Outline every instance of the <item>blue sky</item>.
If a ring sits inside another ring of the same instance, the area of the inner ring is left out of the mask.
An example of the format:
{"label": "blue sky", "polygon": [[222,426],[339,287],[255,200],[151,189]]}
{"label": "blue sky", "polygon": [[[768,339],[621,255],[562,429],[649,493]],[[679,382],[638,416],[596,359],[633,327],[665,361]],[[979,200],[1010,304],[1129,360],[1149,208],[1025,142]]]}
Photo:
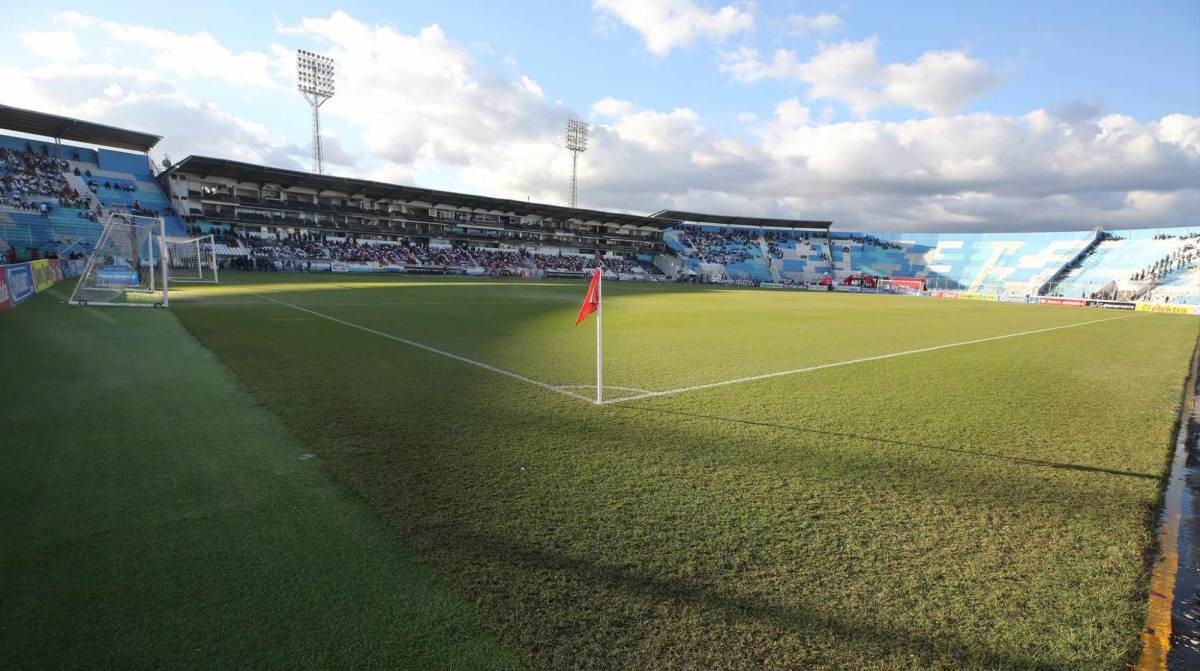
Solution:
{"label": "blue sky", "polygon": [[560,203],[566,195],[559,128],[569,115],[592,122],[593,144],[582,165],[581,204],[641,212],[670,207],[829,217],[862,229],[1059,228],[1197,225],[1200,209],[1200,3],[1022,3],[708,2],[704,0],[597,0],[590,2],[348,2],[335,11],[319,3],[70,3],[9,4],[0,25],[12,39],[0,47],[0,74],[16,81],[6,102],[138,127],[166,135],[163,150],[176,157],[201,152],[294,167],[307,167],[308,118],[290,76],[292,50],[306,47],[338,59],[340,91],[326,110],[332,172]]}

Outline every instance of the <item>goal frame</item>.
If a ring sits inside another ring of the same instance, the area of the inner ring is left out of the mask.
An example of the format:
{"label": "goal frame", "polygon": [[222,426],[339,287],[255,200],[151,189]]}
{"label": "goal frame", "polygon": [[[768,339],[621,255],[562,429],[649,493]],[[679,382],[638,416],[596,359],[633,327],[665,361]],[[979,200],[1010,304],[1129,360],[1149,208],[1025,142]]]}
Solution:
{"label": "goal frame", "polygon": [[[128,307],[161,307],[165,308],[169,306],[169,280],[166,265],[165,221],[160,217],[151,217],[113,213],[106,217],[101,233],[93,247],[84,270],[76,284],[68,301],[68,305],[85,306]],[[100,301],[79,298],[78,294],[83,283],[87,278],[91,277],[96,265],[97,255],[112,233],[114,223],[146,227],[148,231],[147,242],[149,277],[149,288],[136,287],[123,289],[121,293],[135,293],[147,295],[161,294],[161,301],[130,302]],[[161,273],[161,282],[158,281]]]}
{"label": "goal frame", "polygon": [[[182,283],[207,283],[214,284],[219,283],[219,270],[215,240],[215,236],[210,234],[188,238],[164,238],[164,246],[166,250],[165,261],[165,272],[171,282]],[[183,274],[177,274],[177,270],[183,271],[187,268],[177,268],[174,264],[173,245],[194,245],[195,252],[197,276],[189,277]],[[204,263],[208,263],[212,273],[211,278],[204,277]],[[204,244],[208,244],[208,252],[204,253]]]}

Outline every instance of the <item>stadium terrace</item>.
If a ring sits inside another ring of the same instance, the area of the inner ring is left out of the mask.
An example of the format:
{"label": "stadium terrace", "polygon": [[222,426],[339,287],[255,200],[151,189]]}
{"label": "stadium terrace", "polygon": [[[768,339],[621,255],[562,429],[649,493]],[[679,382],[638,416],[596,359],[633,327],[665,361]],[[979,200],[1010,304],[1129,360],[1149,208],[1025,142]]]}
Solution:
{"label": "stadium terrace", "polygon": [[84,252],[97,240],[102,212],[163,217],[166,235],[177,237],[214,236],[217,266],[266,270],[294,269],[578,278],[597,265],[629,279],[860,291],[884,289],[948,292],[1186,305],[1200,304],[1200,242],[1195,229],[945,234],[838,231],[830,221],[771,219],[664,210],[648,216],[563,207],[307,173],[193,155],[158,173],[145,154],[63,144],[64,139],[148,151],[159,139],[153,135],[6,107],[0,109],[0,128],[52,135],[53,142],[0,136],[4,164],[0,184],[0,254],[11,262]]}
{"label": "stadium terrace", "polygon": [[[644,216],[451,192],[194,156],[158,168],[148,157],[159,136],[0,105],[0,381],[0,503],[0,667],[615,669],[1189,669],[1196,598],[1193,494],[1200,313],[1200,229],[955,233],[843,232],[833,222],[666,210]],[[304,52],[331,88],[333,62]]]}

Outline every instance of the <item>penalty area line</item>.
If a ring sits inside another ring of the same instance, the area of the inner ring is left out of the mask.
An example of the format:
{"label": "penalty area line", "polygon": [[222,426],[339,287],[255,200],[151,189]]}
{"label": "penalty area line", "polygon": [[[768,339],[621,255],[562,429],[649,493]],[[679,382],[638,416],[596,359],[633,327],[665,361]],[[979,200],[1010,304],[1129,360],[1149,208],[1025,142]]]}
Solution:
{"label": "penalty area line", "polygon": [[603,401],[605,405],[670,395],[799,374],[833,368],[889,359],[928,352],[1019,337],[1116,320],[1132,318],[1132,315],[1125,315],[1014,333],[885,354],[756,375],[666,390],[650,392]]}
{"label": "penalty area line", "polygon": [[593,400],[565,389],[521,375],[517,373],[443,350],[421,343],[337,318],[308,308],[265,296],[254,294],[259,299],[297,310],[352,328],[451,359],[487,370],[491,372],[533,385],[552,392],[584,401],[593,404]]}

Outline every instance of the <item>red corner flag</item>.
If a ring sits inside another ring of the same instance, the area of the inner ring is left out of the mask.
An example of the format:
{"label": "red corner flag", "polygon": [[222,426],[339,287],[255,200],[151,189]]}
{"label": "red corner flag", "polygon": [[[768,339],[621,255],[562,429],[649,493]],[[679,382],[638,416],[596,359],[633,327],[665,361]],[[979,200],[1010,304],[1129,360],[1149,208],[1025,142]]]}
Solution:
{"label": "red corner flag", "polygon": [[591,279],[576,321],[576,325],[582,323],[587,317],[598,309],[600,301],[600,285],[602,269],[596,268]]}

